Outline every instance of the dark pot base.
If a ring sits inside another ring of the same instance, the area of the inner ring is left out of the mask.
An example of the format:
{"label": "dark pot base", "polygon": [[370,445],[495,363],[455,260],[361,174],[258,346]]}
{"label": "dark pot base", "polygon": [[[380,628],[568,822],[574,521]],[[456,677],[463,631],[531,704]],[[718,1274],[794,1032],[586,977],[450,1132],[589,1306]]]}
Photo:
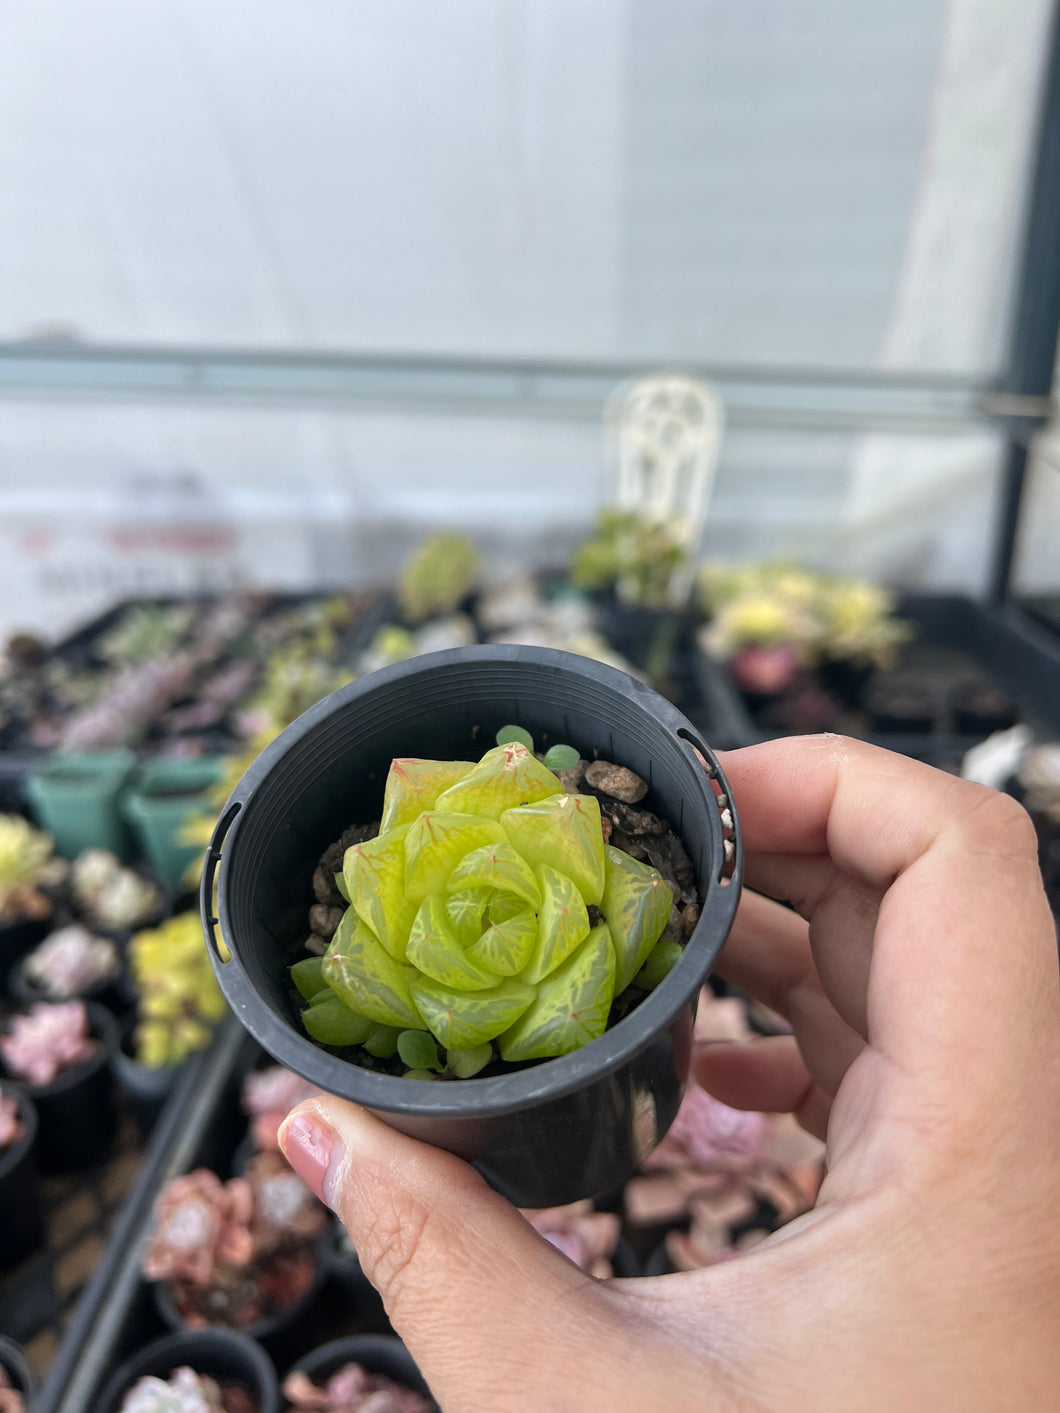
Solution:
{"label": "dark pot base", "polygon": [[[24,1091],[15,1085],[5,1082],[0,1092],[18,1097],[20,1118],[26,1130],[24,1137],[0,1155],[0,1271],[11,1269],[34,1251],[44,1238],[40,1207],[40,1192],[35,1149],[38,1127],[36,1110]],[[0,1364],[4,1352],[0,1346]]]}
{"label": "dark pot base", "polygon": [[101,1397],[94,1405],[97,1413],[119,1413],[124,1396],[139,1379],[148,1376],[168,1378],[176,1368],[186,1365],[222,1384],[242,1385],[255,1399],[258,1413],[280,1413],[281,1401],[275,1371],[266,1352],[247,1335],[218,1329],[186,1331],[165,1337],[148,1346],[122,1366],[108,1382]]}
{"label": "dark pot base", "polygon": [[13,1387],[25,1396],[27,1403],[36,1390],[36,1381],[24,1351],[13,1341],[0,1334],[0,1365],[8,1375]]}
{"label": "dark pot base", "polygon": [[320,1385],[347,1363],[357,1363],[370,1372],[382,1375],[401,1385],[431,1398],[430,1390],[407,1348],[397,1337],[384,1335],[360,1335],[332,1341],[300,1359],[289,1372],[302,1371]]}

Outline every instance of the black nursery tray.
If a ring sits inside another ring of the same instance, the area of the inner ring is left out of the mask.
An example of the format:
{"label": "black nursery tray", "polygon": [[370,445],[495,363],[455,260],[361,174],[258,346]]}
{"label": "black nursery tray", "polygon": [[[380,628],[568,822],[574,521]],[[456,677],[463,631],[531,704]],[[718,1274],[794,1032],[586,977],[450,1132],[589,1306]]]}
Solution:
{"label": "black nursery tray", "polygon": [[[899,605],[899,615],[914,622],[918,633],[911,651],[944,653],[954,664],[974,668],[1008,693],[1020,707],[1020,718],[1043,734],[1060,734],[1060,642],[1014,607],[989,605],[958,595],[925,595],[905,598]],[[874,732],[869,728],[859,730],[856,716],[851,718],[851,731],[889,749],[945,767],[958,768],[965,752],[982,740],[984,734],[966,734],[953,731],[922,733]],[[733,739],[720,744],[750,744],[778,734],[758,725],[719,665],[696,649],[693,666],[701,697],[719,702]]]}

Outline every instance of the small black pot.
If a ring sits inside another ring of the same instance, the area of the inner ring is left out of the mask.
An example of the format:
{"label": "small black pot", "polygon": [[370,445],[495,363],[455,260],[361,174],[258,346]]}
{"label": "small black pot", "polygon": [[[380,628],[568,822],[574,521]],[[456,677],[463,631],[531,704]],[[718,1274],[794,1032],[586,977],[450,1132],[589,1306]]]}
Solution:
{"label": "small black pot", "polygon": [[337,1217],[324,1249],[327,1279],[330,1286],[342,1295],[343,1308],[356,1313],[358,1326],[367,1330],[387,1331],[391,1328],[381,1296],[365,1274],[357,1256],[351,1254],[342,1242],[342,1233]]}
{"label": "small black pot", "polygon": [[114,1019],[106,1009],[93,1003],[87,1003],[91,1035],[99,1042],[97,1054],[45,1086],[24,1086],[35,1106],[39,1121],[36,1154],[41,1169],[50,1172],[77,1170],[88,1166],[103,1158],[114,1132],[116,1119],[110,1061],[116,1047],[116,1033]]}
{"label": "small black pot", "polygon": [[[490,1183],[520,1207],[560,1206],[613,1187],[634,1172],[672,1124],[689,1070],[695,1007],[701,985],[728,934],[738,901],[742,865],[736,824],[727,837],[710,776],[730,795],[716,760],[690,724],[670,703],[624,673],[571,654],[505,645],[460,649],[421,657],[371,674],[324,699],[274,740],[241,780],[221,815],[204,868],[200,898],[215,971],[230,1007],[269,1054],[322,1089],[364,1105],[400,1130],[472,1160]],[[629,767],[650,783],[644,806],[670,820],[690,855],[704,906],[682,958],[659,987],[607,1033],[576,1052],[504,1075],[463,1081],[413,1081],[360,1068],[316,1046],[304,1033],[291,1004],[287,969],[301,954],[313,870],[322,851],[352,822],[378,818],[388,769],[393,757],[476,758],[491,745],[499,727],[522,724],[542,746],[559,740]],[[232,960],[220,960],[211,901],[217,864],[220,928]],[[696,747],[709,763],[707,772],[696,758]]]}
{"label": "small black pot", "polygon": [[371,1373],[380,1374],[403,1386],[430,1398],[431,1392],[419,1369],[405,1345],[396,1336],[378,1335],[358,1335],[331,1341],[301,1358],[287,1373],[303,1372],[320,1385],[346,1364],[357,1363]]}
{"label": "small black pot", "polygon": [[145,1137],[151,1133],[181,1072],[182,1065],[171,1065],[152,1069],[138,1062],[132,1054],[133,1037],[136,1021],[134,1017],[127,1020],[121,1028],[113,1054],[113,1071],[118,1084],[127,1097],[138,1127]]}
{"label": "small black pot", "polygon": [[0,1366],[6,1371],[13,1387],[24,1395],[27,1406],[31,1397],[36,1391],[36,1382],[24,1350],[12,1340],[0,1334]]}
{"label": "small black pot", "polygon": [[95,1407],[97,1413],[119,1413],[126,1393],[141,1377],[150,1376],[168,1379],[175,1369],[186,1366],[223,1384],[238,1384],[246,1388],[256,1402],[258,1413],[280,1413],[281,1401],[275,1370],[266,1352],[252,1338],[240,1333],[212,1328],[200,1331],[183,1331],[153,1342],[119,1368],[108,1382]]}
{"label": "small black pot", "polygon": [[819,674],[824,687],[847,707],[854,710],[860,706],[874,670],[872,664],[844,658],[824,660],[819,669]]}
{"label": "small black pot", "polygon": [[[326,1274],[326,1266],[324,1252],[326,1237],[317,1247],[315,1268],[313,1281],[301,1297],[292,1304],[257,1321],[240,1333],[260,1342],[274,1354],[288,1347],[291,1332],[300,1327],[317,1302]],[[160,1280],[152,1283],[154,1302],[159,1315],[169,1328],[179,1331],[188,1329],[174,1300],[169,1282]]]}
{"label": "small black pot", "polygon": [[25,920],[11,923],[5,926],[0,926],[0,983],[5,983],[12,971],[35,946],[47,936],[52,926],[52,919],[40,920]]}
{"label": "small black pot", "polygon": [[[13,1267],[35,1250],[43,1236],[35,1146],[38,1127],[38,1117],[32,1102],[22,1088],[5,1082],[0,1090],[6,1096],[14,1095],[18,1098],[19,1116],[26,1131],[23,1137],[0,1155],[0,1231],[0,1272]],[[3,1351],[0,1347],[0,1364]]]}

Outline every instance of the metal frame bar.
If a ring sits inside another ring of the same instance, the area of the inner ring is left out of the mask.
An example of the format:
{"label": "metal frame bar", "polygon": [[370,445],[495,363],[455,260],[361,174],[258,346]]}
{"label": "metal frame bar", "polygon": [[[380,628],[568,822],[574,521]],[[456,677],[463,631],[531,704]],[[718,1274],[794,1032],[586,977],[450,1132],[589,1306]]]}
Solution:
{"label": "metal frame bar", "polygon": [[[1006,393],[1020,399],[1048,399],[1052,387],[1060,326],[1060,75],[1060,4],[1054,4],[1026,221],[1023,236],[1004,387]],[[1003,473],[988,597],[999,604],[1009,599],[1023,504],[1029,443],[1048,418],[1048,414],[1016,418],[1012,424]]]}

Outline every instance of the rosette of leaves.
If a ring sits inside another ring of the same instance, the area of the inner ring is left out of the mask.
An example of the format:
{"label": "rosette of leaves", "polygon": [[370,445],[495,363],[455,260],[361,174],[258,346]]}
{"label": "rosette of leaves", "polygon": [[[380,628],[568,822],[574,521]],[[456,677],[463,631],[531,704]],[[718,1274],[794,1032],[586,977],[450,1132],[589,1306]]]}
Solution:
{"label": "rosette of leaves", "polygon": [[592,590],[616,588],[623,603],[648,608],[661,608],[670,604],[674,576],[688,556],[674,536],[670,526],[660,521],[651,521],[632,511],[606,508],[601,514],[594,534],[580,545],[571,565],[571,581],[578,588]]}
{"label": "rosette of leaves", "polygon": [[451,612],[473,589],[480,569],[479,555],[473,542],[465,536],[449,533],[439,533],[424,541],[404,568],[399,587],[399,599],[402,612],[410,622],[416,623],[435,615]]}
{"label": "rosette of leaves", "polygon": [[301,1016],[308,1034],[326,1046],[360,1046],[382,1059],[397,1052],[414,1077],[472,1077],[497,1054],[507,1063],[546,1059],[576,1050],[604,1033],[613,1003],[645,969],[670,915],[672,892],[656,870],[605,844],[598,802],[592,795],[566,794],[557,775],[572,748],[553,748],[561,757],[539,762],[525,734],[513,727],[503,742],[476,762],[395,759],[388,776],[379,836],[346,851],[340,885],[350,903],[324,957],[304,960],[291,968],[294,982],[310,1003]]}

